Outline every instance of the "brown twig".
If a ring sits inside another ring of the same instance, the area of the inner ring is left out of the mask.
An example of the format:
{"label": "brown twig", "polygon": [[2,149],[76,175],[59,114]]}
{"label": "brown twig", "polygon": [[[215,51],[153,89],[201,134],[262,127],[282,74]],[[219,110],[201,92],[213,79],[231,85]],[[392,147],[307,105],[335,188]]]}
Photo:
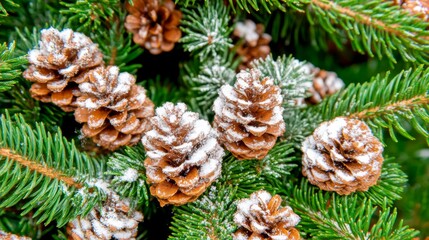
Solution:
{"label": "brown twig", "polygon": [[63,173],[54,169],[42,165],[37,163],[34,161],[29,160],[22,156],[18,154],[13,153],[10,149],[6,148],[0,148],[0,155],[13,160],[24,166],[28,167],[31,170],[41,174],[48,177],[52,179],[56,179],[61,181],[68,185],[68,186],[78,188],[78,189],[83,187],[84,186],[80,183],[76,182],[73,178],[67,176]]}
{"label": "brown twig", "polygon": [[424,95],[419,95],[421,96],[416,96],[410,99],[392,103],[392,104],[384,106],[380,106],[364,110],[363,111],[352,114],[348,116],[352,118],[364,119],[373,118],[377,116],[382,112],[394,112],[403,109],[411,109],[419,105],[429,104],[429,100],[428,96]]}

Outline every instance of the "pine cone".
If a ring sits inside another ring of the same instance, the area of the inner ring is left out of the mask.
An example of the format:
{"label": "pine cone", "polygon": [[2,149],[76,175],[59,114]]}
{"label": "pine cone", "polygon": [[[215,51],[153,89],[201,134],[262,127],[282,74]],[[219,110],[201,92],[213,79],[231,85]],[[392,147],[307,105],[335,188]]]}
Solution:
{"label": "pine cone", "polygon": [[300,235],[297,229],[293,228],[299,223],[300,218],[289,206],[281,207],[281,198],[279,195],[271,196],[271,194],[263,190],[251,193],[250,198],[240,200],[237,205],[237,211],[234,216],[234,222],[241,227],[233,234],[234,239],[248,239],[257,240],[262,239],[300,240]]}
{"label": "pine cone", "polygon": [[344,82],[339,78],[335,72],[326,71],[316,67],[309,63],[304,66],[308,69],[309,73],[313,75],[313,83],[311,88],[310,86],[309,92],[311,93],[311,97],[305,99],[306,103],[310,105],[314,105],[320,103],[324,98],[337,92],[344,87]]}
{"label": "pine cone", "polygon": [[0,239],[3,240],[31,240],[31,238],[27,237],[20,236],[13,234],[5,232],[4,232],[0,230]]}
{"label": "pine cone", "polygon": [[149,130],[150,126],[148,118],[154,115],[154,104],[146,97],[144,88],[140,86],[135,85],[135,79],[130,73],[119,73],[119,68],[115,66],[108,67],[99,67],[76,79],[79,84],[81,94],[76,100],[78,107],[75,112],[76,121],[84,124],[82,130],[83,136],[92,138],[93,141],[103,147],[112,151],[122,146],[136,144],[141,138],[143,133]]}
{"label": "pine cone", "polygon": [[153,129],[145,134],[142,141],[147,153],[147,157],[144,163],[146,168],[147,181],[151,184],[150,190],[151,194],[159,200],[161,206],[168,204],[172,204],[178,206],[193,201],[198,198],[213,181],[220,175],[221,169],[221,163],[224,152],[222,148],[218,143],[216,139],[215,132],[207,121],[198,119],[198,114],[192,112],[186,111],[186,105],[182,103],[175,105],[166,102],[163,106],[156,109],[156,116],[151,118]]}
{"label": "pine cone", "polygon": [[99,240],[108,240],[112,238],[121,240],[136,239],[138,228],[138,223],[143,220],[143,216],[141,212],[137,211],[130,212],[129,204],[127,201],[119,200],[119,196],[115,194],[111,194],[100,210],[94,208],[85,218],[79,217],[68,223],[66,230],[70,240],[84,240],[88,239]]}
{"label": "pine cone", "polygon": [[375,185],[381,173],[383,158],[382,154],[383,150],[382,144],[377,138],[373,136],[371,131],[365,123],[359,120],[342,117],[338,117],[330,121],[322,123],[303,143],[302,148],[303,156],[302,165],[303,163],[302,171],[303,175],[308,177],[309,182],[326,191],[334,191],[342,195],[347,195],[356,191],[367,191],[369,187]]}
{"label": "pine cone", "polygon": [[237,47],[237,54],[242,57],[242,62],[239,67],[239,70],[244,70],[251,67],[250,63],[255,59],[264,58],[268,56],[270,52],[270,48],[269,44],[271,40],[271,35],[264,33],[264,26],[261,24],[256,24],[251,20],[246,20],[244,23],[238,22],[234,30],[233,35],[237,40],[242,38],[245,40]]}
{"label": "pine cone", "polygon": [[76,85],[71,83],[75,77],[90,69],[103,64],[103,56],[96,45],[87,37],[80,33],[74,32],[68,28],[60,32],[53,28],[41,30],[40,49],[31,50],[28,55],[28,59],[30,64],[28,68],[23,74],[24,78],[30,81],[34,82],[31,87],[30,92],[33,98],[37,99],[44,102],[52,102],[60,107],[65,111],[73,111],[75,108],[75,97],[77,89]]}
{"label": "pine cone", "polygon": [[219,141],[235,156],[239,159],[253,159],[251,158],[263,159],[271,148],[276,144],[277,137],[282,135],[285,130],[285,124],[282,115],[283,109],[281,106],[283,100],[280,88],[274,85],[273,80],[267,77],[260,80],[260,71],[256,69],[252,69],[248,72],[243,70],[237,74],[237,80],[234,86],[226,85],[222,86],[219,92],[219,97],[215,100],[214,107],[215,116],[214,123],[217,129],[219,136]]}
{"label": "pine cone", "polygon": [[175,3],[171,0],[166,0],[162,1],[154,0],[133,0],[133,5],[130,5],[128,1],[126,1],[126,8],[130,14],[126,18],[124,26],[128,31],[133,33],[133,38],[134,42],[146,48],[153,54],[158,54],[164,51],[165,52],[171,51],[174,47],[175,43],[181,38],[181,32],[178,26],[181,20],[182,14],[179,10],[175,10]]}
{"label": "pine cone", "polygon": [[408,10],[411,14],[418,16],[428,22],[429,18],[429,0],[394,0],[394,4],[399,5],[404,9]]}

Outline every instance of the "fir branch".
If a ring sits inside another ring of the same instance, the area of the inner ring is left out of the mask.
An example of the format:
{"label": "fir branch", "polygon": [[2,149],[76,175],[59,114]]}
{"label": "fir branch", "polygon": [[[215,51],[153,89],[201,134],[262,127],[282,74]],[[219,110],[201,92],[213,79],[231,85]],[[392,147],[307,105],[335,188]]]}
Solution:
{"label": "fir branch", "polygon": [[64,118],[68,115],[58,107],[52,104],[45,104],[32,98],[28,90],[31,84],[25,80],[20,77],[18,79],[18,83],[13,88],[8,91],[2,92],[0,94],[0,114],[4,114],[8,112],[12,115],[19,113],[24,118],[26,122],[33,126],[37,122],[43,122],[45,127],[50,131],[56,131],[58,127],[62,125]]}
{"label": "fir branch", "polygon": [[2,17],[7,17],[9,15],[8,11],[10,11],[19,7],[19,4],[11,0],[6,0],[1,3],[0,4],[0,23],[2,19]]}
{"label": "fir branch", "polygon": [[38,223],[44,222],[46,224],[56,220],[59,227],[79,215],[86,214],[97,204],[104,198],[103,191],[93,184],[94,180],[89,181],[89,177],[95,178],[101,177],[106,165],[100,160],[92,159],[85,154],[78,151],[73,142],[69,142],[58,133],[53,135],[47,132],[42,124],[36,123],[34,128],[27,124],[22,117],[16,116],[12,118],[7,114],[1,116],[0,121],[0,153],[1,159],[0,166],[0,197],[1,201],[0,208],[11,207],[22,201],[26,202],[22,207],[23,215],[35,209],[34,216]]}
{"label": "fir branch", "polygon": [[[309,20],[310,24],[322,27],[330,36],[339,47],[341,47],[340,34],[344,33],[351,43],[353,48],[361,53],[365,52],[372,57],[377,56],[378,58],[387,57],[391,62],[396,63],[395,52],[398,52],[405,61],[424,63],[429,63],[429,35],[426,29],[429,25],[417,17],[414,17],[407,14],[397,6],[389,2],[382,2],[378,0],[373,0],[362,2],[357,2],[353,0],[338,1],[318,0],[312,0],[306,10],[306,14]],[[337,31],[341,29],[345,31]]]}
{"label": "fir branch", "polygon": [[17,83],[16,78],[18,78],[22,73],[21,69],[21,65],[28,63],[27,62],[26,58],[22,57],[14,57],[15,43],[16,42],[12,42],[7,48],[6,42],[0,45],[0,92],[6,91],[10,89],[13,85]]}
{"label": "fir branch", "polygon": [[96,28],[87,30],[88,35],[90,35],[94,42],[98,43],[99,47],[103,54],[106,64],[118,66],[121,70],[121,72],[128,72],[134,75],[142,65],[138,63],[130,64],[129,63],[141,55],[144,51],[141,47],[133,42],[132,37],[133,35],[127,33],[123,23],[128,13],[126,11],[122,6],[118,6],[115,10],[115,16],[109,16],[113,18],[103,24],[105,27]]}
{"label": "fir branch", "polygon": [[105,173],[114,177],[110,183],[113,189],[124,198],[135,199],[131,203],[145,204],[146,208],[149,204],[149,187],[146,183],[145,169],[143,164],[145,157],[145,153],[141,144],[132,148],[128,147],[125,149],[123,153],[116,153],[110,157],[108,162],[109,170]]}
{"label": "fir branch", "polygon": [[222,185],[219,183],[208,189],[204,195],[194,202],[178,208],[174,208],[174,214],[170,228],[172,233],[169,239],[188,239],[193,240],[206,239],[210,239],[214,240],[219,239],[232,239],[232,234],[236,227],[232,220],[235,210],[234,197],[236,188],[226,185]]}
{"label": "fir branch", "polygon": [[315,187],[310,186],[305,179],[299,187],[294,187],[293,194],[289,199],[289,203],[297,214],[301,217],[301,221],[298,227],[300,231],[315,239],[394,239],[398,240],[405,239],[411,239],[419,234],[419,232],[402,225],[402,221],[396,224],[396,209],[391,212],[390,208],[384,206],[380,208],[373,206],[372,201],[365,198],[361,199],[356,195],[342,196],[322,191]]}
{"label": "fir branch", "polygon": [[55,179],[64,183],[69,187],[80,189],[84,186],[80,183],[76,182],[72,177],[67,176],[63,173],[57,170],[43,165],[38,163],[33,160],[26,159],[26,158],[18,154],[13,153],[10,149],[6,148],[0,148],[0,155],[5,159],[16,161],[18,164],[28,168],[30,170],[38,173],[54,180]]}
{"label": "fir branch", "polygon": [[102,26],[103,23],[113,21],[111,18],[117,15],[116,11],[121,8],[121,2],[117,0],[77,0],[76,2],[70,3],[62,3],[66,8],[61,10],[60,13],[68,16],[69,22],[71,26],[81,26],[73,29],[77,30],[80,28],[95,30]]}
{"label": "fir branch", "polygon": [[388,129],[391,137],[396,141],[395,131],[410,139],[414,139],[409,133],[404,126],[403,121],[408,121],[415,130],[426,138],[428,138],[429,134],[426,127],[429,123],[428,105],[429,101],[429,96],[427,92],[427,86],[429,86],[429,69],[425,69],[424,65],[418,68],[405,71],[391,78],[388,73],[385,77],[378,76],[374,78],[369,82],[364,84],[350,85],[343,91],[329,97],[318,106],[308,110],[311,112],[320,112],[323,120],[329,120],[339,116],[348,116],[361,119],[369,125],[377,137],[382,140],[383,134],[383,129]]}
{"label": "fir branch", "polygon": [[203,63],[196,58],[184,65],[183,69],[184,71],[182,79],[183,79],[184,84],[189,88],[188,97],[186,98],[194,100],[199,106],[202,112],[211,117],[214,114],[212,108],[214,101],[218,96],[218,92],[222,85],[227,84],[233,84],[236,74],[234,70],[237,64],[233,60],[233,55],[231,53],[225,57],[218,56],[212,59],[209,59]]}
{"label": "fir branch", "polygon": [[375,204],[379,206],[387,205],[392,206],[395,201],[401,199],[404,191],[405,185],[407,181],[407,175],[401,170],[400,165],[395,162],[393,158],[386,157],[383,163],[381,175],[376,185],[370,187],[368,191],[362,192],[357,193],[361,199],[369,199]]}
{"label": "fir branch", "polygon": [[312,82],[312,76],[308,71],[307,73],[304,64],[306,63],[298,61],[291,56],[287,57],[284,55],[276,60],[275,61],[271,55],[264,59],[259,59],[252,62],[252,67],[258,68],[261,72],[263,77],[267,76],[273,79],[275,84],[281,88],[281,93],[283,97],[283,106],[286,108],[296,108],[295,100],[298,98],[303,98],[307,96],[307,89],[311,86]]}
{"label": "fir branch", "polygon": [[191,10],[183,9],[184,17],[181,22],[181,29],[186,35],[179,40],[184,44],[184,49],[197,55],[202,59],[209,57],[213,57],[223,52],[228,50],[228,48],[232,46],[230,36],[233,29],[229,23],[229,9],[219,0],[215,0],[214,3],[203,5],[199,5],[195,8]]}

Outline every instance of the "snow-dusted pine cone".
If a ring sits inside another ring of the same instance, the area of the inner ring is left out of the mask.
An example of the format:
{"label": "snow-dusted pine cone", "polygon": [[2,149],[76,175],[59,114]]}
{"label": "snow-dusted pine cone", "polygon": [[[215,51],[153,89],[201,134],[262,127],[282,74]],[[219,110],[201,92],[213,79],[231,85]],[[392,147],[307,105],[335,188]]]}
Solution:
{"label": "snow-dusted pine cone", "polygon": [[143,133],[149,130],[150,126],[148,118],[154,115],[154,106],[150,99],[146,97],[144,88],[135,84],[135,79],[130,73],[119,73],[119,68],[115,66],[99,67],[76,79],[79,84],[80,94],[76,101],[78,106],[75,112],[76,121],[84,124],[82,130],[83,136],[92,138],[94,142],[106,149],[113,150],[126,145],[133,145],[139,142]]}
{"label": "snow-dusted pine cone", "polygon": [[147,153],[147,157],[144,163],[146,168],[147,181],[151,185],[150,190],[151,194],[159,200],[161,207],[167,204],[180,205],[193,201],[199,197],[206,189],[219,175],[221,171],[221,164],[224,153],[222,147],[217,143],[215,132],[207,121],[199,119],[198,113],[188,112],[185,104],[181,103],[175,105],[171,103],[166,103],[161,107],[157,108],[155,117],[151,118],[153,129],[145,134],[142,141]]}
{"label": "snow-dusted pine cone", "polygon": [[141,212],[135,211],[130,212],[129,202],[119,199],[119,196],[115,194],[110,194],[107,200],[103,205],[101,209],[93,209],[85,218],[79,217],[68,223],[67,228],[67,234],[69,235],[69,239],[76,240],[109,240],[113,238],[116,239],[123,240],[136,239],[138,228],[138,223],[143,220],[143,216]]}
{"label": "snow-dusted pine cone", "polygon": [[243,39],[243,41],[238,47],[237,52],[242,58],[242,62],[239,67],[240,71],[251,67],[250,63],[255,59],[264,58],[268,56],[270,52],[270,48],[269,44],[271,40],[271,36],[264,32],[264,26],[261,24],[256,24],[251,20],[248,19],[244,22],[238,22],[233,32],[233,36],[238,39]]}
{"label": "snow-dusted pine cone", "polygon": [[283,100],[280,88],[273,83],[273,80],[267,77],[260,79],[260,71],[256,69],[251,69],[250,72],[243,70],[237,74],[237,79],[234,87],[227,85],[222,86],[219,92],[219,97],[215,100],[214,107],[215,116],[214,123],[219,135],[219,141],[235,156],[239,159],[261,159],[265,157],[270,149],[275,145],[277,138],[283,134],[285,130],[285,124],[282,115],[283,109],[281,106]]}
{"label": "snow-dusted pine cone", "polygon": [[327,191],[334,191],[342,195],[347,195],[356,191],[366,191],[370,187],[375,185],[381,173],[383,158],[382,154],[383,148],[381,143],[372,133],[368,126],[363,122],[359,120],[342,117],[338,117],[330,121],[322,123],[303,143],[302,148],[303,155],[302,164],[302,174],[307,177],[310,183],[316,185],[320,188]]}
{"label": "snow-dusted pine cone", "polygon": [[133,6],[126,1],[126,7],[130,15],[126,16],[125,25],[126,29],[133,34],[133,39],[135,43],[145,47],[147,49],[153,54],[157,54],[170,51],[174,48],[175,43],[181,38],[181,32],[178,26],[181,20],[182,14],[179,10],[175,10],[175,3],[171,0],[133,0]]}
{"label": "snow-dusted pine cone", "polygon": [[312,96],[305,99],[306,103],[311,104],[317,104],[321,102],[324,98],[337,92],[343,88],[345,84],[337,75],[335,72],[333,72],[322,70],[309,63],[305,65],[305,69],[311,74],[313,75],[313,83],[309,90]]}
{"label": "snow-dusted pine cone", "polygon": [[289,206],[281,207],[281,198],[279,195],[271,196],[271,194],[263,190],[251,193],[250,198],[240,200],[237,205],[237,211],[234,216],[234,221],[240,228],[235,232],[233,236],[235,240],[249,239],[260,240],[267,240],[271,239],[282,240],[296,240],[300,239],[300,235],[298,231],[295,227],[299,222],[300,218]]}
{"label": "snow-dusted pine cone", "polygon": [[31,238],[27,237],[20,236],[13,234],[4,232],[0,230],[0,239],[3,240],[31,240]]}
{"label": "snow-dusted pine cone", "polygon": [[412,14],[418,16],[428,22],[429,18],[429,0],[395,0],[393,1],[396,5],[400,5],[403,9],[405,9],[408,11]]}
{"label": "snow-dusted pine cone", "polygon": [[75,98],[74,93],[77,89],[76,85],[70,83],[77,76],[87,70],[103,64],[103,56],[97,45],[92,42],[89,38],[82,34],[69,29],[65,29],[60,32],[56,29],[50,28],[41,31],[40,49],[31,50],[28,54],[28,59],[30,64],[27,70],[22,74],[25,78],[33,83],[30,90],[32,97],[44,102],[52,102],[60,107],[65,111],[73,111],[75,108]]}

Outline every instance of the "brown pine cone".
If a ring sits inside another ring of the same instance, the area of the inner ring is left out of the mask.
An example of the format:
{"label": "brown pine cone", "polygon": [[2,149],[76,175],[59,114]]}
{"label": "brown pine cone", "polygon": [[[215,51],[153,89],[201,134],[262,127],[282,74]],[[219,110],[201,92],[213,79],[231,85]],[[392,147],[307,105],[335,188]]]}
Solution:
{"label": "brown pine cone", "polygon": [[121,240],[136,239],[138,231],[138,223],[143,220],[143,216],[141,212],[135,211],[130,212],[129,202],[119,199],[119,196],[115,194],[110,194],[107,200],[103,205],[101,209],[94,209],[85,217],[79,217],[68,223],[67,228],[68,239],[73,240],[84,240],[88,239],[99,240],[109,240],[113,238]]}
{"label": "brown pine cone", "polygon": [[0,230],[0,240],[31,240],[31,238],[27,237],[20,236],[13,234],[5,232],[4,232]]}
{"label": "brown pine cone", "polygon": [[159,54],[162,52],[167,52],[172,50],[176,42],[178,42],[181,37],[181,32],[178,26],[180,22],[182,15],[181,11],[174,9],[176,4],[171,0],[165,0],[161,1],[155,0],[133,0],[133,6],[126,0],[126,8],[130,14],[126,18],[124,26],[128,31],[133,33],[133,38],[134,42],[146,48],[153,54]]}
{"label": "brown pine cone", "polygon": [[404,9],[408,11],[412,14],[418,16],[428,22],[429,18],[429,0],[394,0],[394,4],[399,5]]}
{"label": "brown pine cone", "polygon": [[207,121],[199,119],[198,113],[188,112],[185,104],[181,103],[175,105],[171,103],[165,103],[163,106],[156,109],[156,116],[151,118],[153,129],[145,134],[142,141],[147,153],[147,157],[144,163],[146,169],[147,181],[151,185],[150,190],[151,194],[159,200],[161,206],[169,204],[178,206],[196,200],[216,178],[220,175],[222,158],[224,154],[222,147],[217,143],[215,132]]}
{"label": "brown pine cone", "polygon": [[238,22],[235,29],[234,28],[233,37],[237,39],[243,39],[243,42],[238,46],[237,50],[237,54],[242,57],[242,62],[239,67],[239,70],[244,70],[251,67],[250,63],[255,59],[264,58],[268,56],[270,52],[270,48],[269,44],[271,41],[271,35],[264,33],[264,26],[261,24],[256,24],[251,20],[247,20],[244,22]]}
{"label": "brown pine cone", "polygon": [[311,92],[311,97],[305,98],[305,102],[310,105],[314,105],[320,103],[324,98],[337,92],[343,88],[345,84],[337,75],[335,72],[326,71],[316,67],[309,63],[305,65],[305,67],[309,73],[313,75],[313,83],[309,90],[310,94]]}
{"label": "brown pine cone", "polygon": [[356,191],[367,191],[369,187],[375,185],[381,173],[383,158],[382,154],[383,148],[381,143],[372,133],[368,126],[363,122],[359,120],[342,117],[338,117],[330,121],[322,123],[314,132],[311,136],[307,137],[302,146],[303,157],[302,164],[302,172],[304,176],[307,176],[310,183],[326,191],[334,191],[341,195],[347,195]]}
{"label": "brown pine cone", "polygon": [[79,84],[80,94],[76,101],[78,107],[75,112],[76,121],[84,124],[82,130],[83,136],[92,138],[93,141],[104,148],[112,151],[122,146],[136,144],[141,138],[144,132],[148,131],[150,127],[148,118],[154,115],[154,104],[146,97],[144,88],[140,86],[135,85],[135,79],[130,73],[119,73],[119,68],[115,66],[105,67],[101,66],[76,79]]}
{"label": "brown pine cone", "polygon": [[285,124],[282,115],[283,109],[281,106],[283,100],[280,88],[274,84],[272,79],[266,77],[260,80],[260,71],[256,69],[251,69],[250,72],[243,70],[237,74],[237,79],[234,87],[227,85],[223,85],[219,92],[219,97],[215,100],[214,107],[215,116],[214,123],[219,135],[219,141],[235,156],[239,159],[263,159],[271,148],[275,145],[277,138],[283,134],[285,130]]}
{"label": "brown pine cone", "polygon": [[279,195],[271,196],[271,194],[263,190],[251,193],[250,198],[240,200],[237,205],[237,211],[234,216],[234,222],[241,227],[233,234],[233,238],[237,240],[246,239],[258,240],[261,239],[267,240],[272,239],[299,240],[300,236],[299,231],[294,227],[299,223],[300,218],[289,206],[281,207],[281,198]]}
{"label": "brown pine cone", "polygon": [[89,38],[82,34],[69,29],[65,29],[60,32],[56,29],[50,28],[41,31],[40,49],[31,50],[28,54],[28,59],[30,64],[27,70],[22,74],[25,78],[33,83],[30,90],[32,97],[44,102],[52,102],[60,107],[65,111],[73,111],[75,108],[75,97],[77,89],[76,85],[71,83],[75,77],[90,69],[103,64],[103,56],[97,45],[92,42]]}

